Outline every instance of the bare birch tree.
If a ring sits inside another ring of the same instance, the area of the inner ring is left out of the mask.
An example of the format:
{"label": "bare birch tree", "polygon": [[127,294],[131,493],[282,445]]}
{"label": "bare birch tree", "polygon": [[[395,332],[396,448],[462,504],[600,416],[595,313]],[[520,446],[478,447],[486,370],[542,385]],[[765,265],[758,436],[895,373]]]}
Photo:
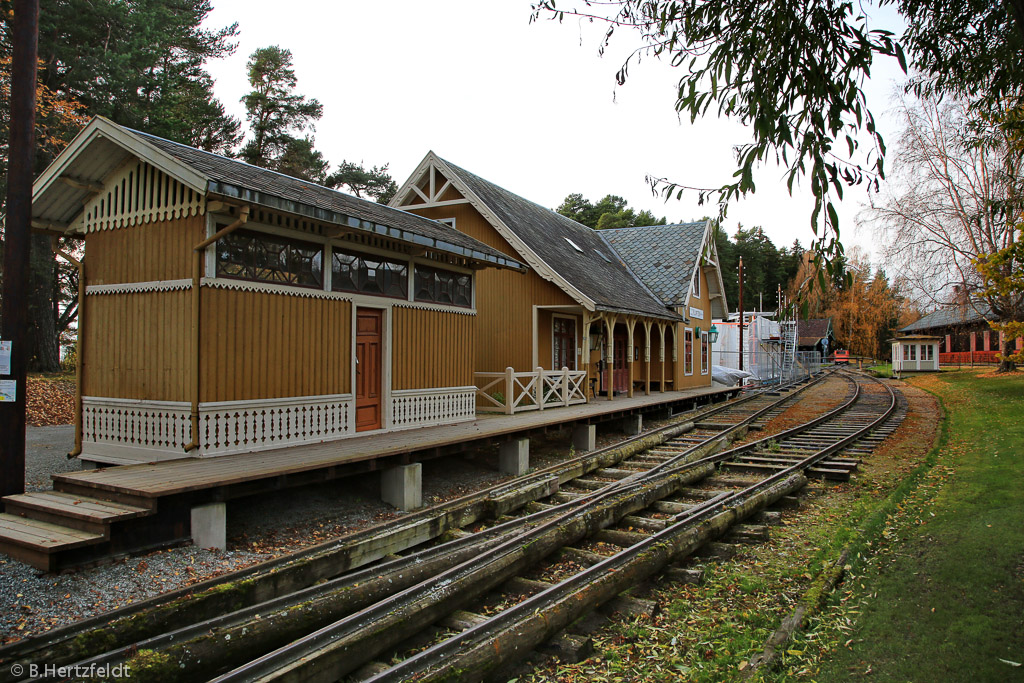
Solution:
{"label": "bare birch tree", "polygon": [[912,288],[912,297],[928,308],[957,305],[971,307],[977,314],[1004,320],[1024,320],[1024,302],[1019,292],[999,294],[987,288],[975,265],[978,260],[1006,249],[1018,239],[1021,214],[1021,146],[1008,141],[1004,126],[977,117],[961,101],[904,100],[900,108],[904,126],[893,160],[891,177],[859,218],[877,234],[886,265],[906,278]]}

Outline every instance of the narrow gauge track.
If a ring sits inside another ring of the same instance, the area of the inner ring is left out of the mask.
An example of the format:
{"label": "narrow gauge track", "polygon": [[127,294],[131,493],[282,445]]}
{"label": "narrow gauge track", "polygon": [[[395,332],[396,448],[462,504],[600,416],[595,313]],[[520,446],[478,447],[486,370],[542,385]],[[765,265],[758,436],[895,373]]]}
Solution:
{"label": "narrow gauge track", "polygon": [[[612,480],[596,491],[581,492],[571,501],[532,513],[546,516],[557,510],[557,516],[496,543],[485,552],[215,679],[219,681],[337,680],[358,671],[357,678],[372,681],[477,680],[522,657],[587,612],[725,533],[731,526],[806,484],[807,474],[838,475],[841,452],[877,430],[892,431],[901,415],[897,395],[886,385],[869,378],[843,375],[851,385],[849,394],[841,406],[805,424],[755,442],[695,460],[684,451],[647,470]],[[720,467],[762,473],[760,480],[724,491],[693,486],[712,477]],[[436,623],[444,636],[425,650],[409,638]],[[762,456],[767,445],[780,459],[798,457],[789,465]],[[567,571],[566,564],[583,564],[581,571]],[[387,666],[379,661],[382,655],[399,663]],[[625,520],[630,529],[614,528]]]}
{"label": "narrow gauge track", "polygon": [[[499,524],[469,538],[459,539],[331,580],[327,580],[392,553],[430,541],[446,529],[454,529],[490,517],[498,518],[537,499],[561,495],[588,498],[594,495],[571,493],[568,489],[596,487],[590,473],[627,479],[658,471],[679,461],[719,449],[786,409],[801,392],[821,380],[757,392],[724,403],[678,415],[677,422],[552,466],[507,484],[405,517],[395,523],[357,534],[346,543],[333,542],[66,627],[0,649],[0,662],[45,662],[57,665],[118,662],[152,650],[156,655],[149,663],[175,659],[175,679],[204,680],[217,670],[217,654],[230,650],[229,666],[279,646],[291,629],[260,629],[257,625],[281,621],[273,616],[282,612],[290,614],[300,636],[382,597],[494,548],[525,530],[541,526],[579,503],[571,502]],[[350,594],[340,603],[322,598],[339,592]],[[233,633],[240,639],[224,648]],[[222,634],[226,640],[220,640],[210,634]],[[628,462],[628,470],[615,469]]]}

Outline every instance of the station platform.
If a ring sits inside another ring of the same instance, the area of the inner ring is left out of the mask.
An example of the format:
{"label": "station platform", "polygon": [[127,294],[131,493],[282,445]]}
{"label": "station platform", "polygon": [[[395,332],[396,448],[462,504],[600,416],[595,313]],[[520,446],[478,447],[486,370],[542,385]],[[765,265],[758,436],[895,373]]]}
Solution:
{"label": "station platform", "polygon": [[382,471],[382,498],[402,510],[418,507],[418,462],[494,444],[502,444],[502,470],[518,475],[528,467],[528,458],[516,457],[532,434],[571,429],[577,452],[592,449],[597,425],[627,420],[639,428],[643,415],[655,413],[661,418],[703,404],[724,400],[740,392],[738,387],[690,389],[630,397],[598,398],[590,403],[510,415],[480,415],[472,421],[269,450],[209,458],[187,458],[151,463],[117,466],[53,475],[53,491],[4,497],[5,512],[0,515],[0,551],[47,571],[66,566],[193,539],[203,547],[224,545],[226,500],[378,470]]}

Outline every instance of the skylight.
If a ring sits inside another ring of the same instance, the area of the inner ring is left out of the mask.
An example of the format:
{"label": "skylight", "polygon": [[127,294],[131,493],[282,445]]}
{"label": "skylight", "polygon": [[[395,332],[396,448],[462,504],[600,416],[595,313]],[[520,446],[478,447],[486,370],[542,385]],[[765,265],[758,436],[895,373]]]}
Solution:
{"label": "skylight", "polygon": [[574,249],[580,253],[584,253],[582,248],[581,248],[574,242],[569,238],[568,237],[564,237],[564,238]]}
{"label": "skylight", "polygon": [[603,259],[607,262],[611,264],[611,261],[607,255],[606,255],[601,251],[597,249],[593,250]]}

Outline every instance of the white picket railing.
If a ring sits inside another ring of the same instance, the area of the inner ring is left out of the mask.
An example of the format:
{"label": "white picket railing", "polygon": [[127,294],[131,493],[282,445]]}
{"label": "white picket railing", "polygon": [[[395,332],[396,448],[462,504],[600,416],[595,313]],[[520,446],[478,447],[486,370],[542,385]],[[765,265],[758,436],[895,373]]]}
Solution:
{"label": "white picket railing", "polygon": [[477,388],[477,412],[499,412],[507,414],[531,410],[543,410],[548,408],[578,404],[587,402],[585,387],[586,372],[582,371],[571,371],[564,367],[560,370],[548,371],[540,367],[531,372],[516,372],[510,367],[503,372],[474,372],[474,378]]}

